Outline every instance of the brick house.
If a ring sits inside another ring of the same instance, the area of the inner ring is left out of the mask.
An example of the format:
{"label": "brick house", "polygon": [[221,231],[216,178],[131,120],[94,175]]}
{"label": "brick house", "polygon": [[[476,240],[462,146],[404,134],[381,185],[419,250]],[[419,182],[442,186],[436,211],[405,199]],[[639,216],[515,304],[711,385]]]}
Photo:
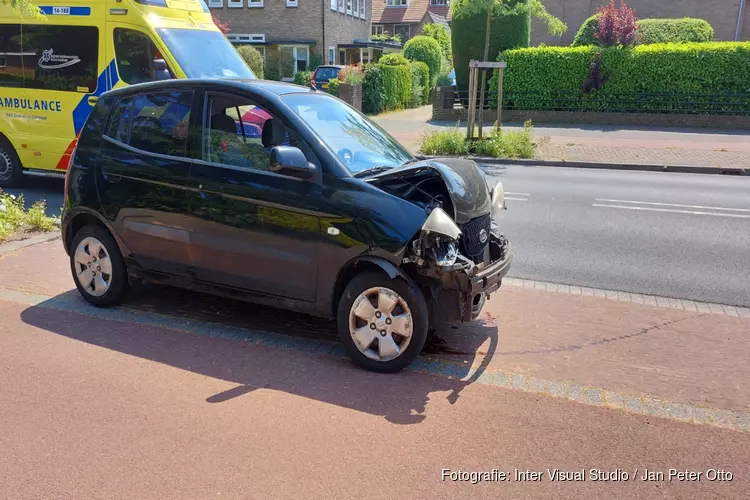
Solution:
{"label": "brick house", "polygon": [[264,58],[275,52],[285,59],[293,61],[282,76],[286,79],[292,78],[294,73],[310,69],[312,56],[316,56],[325,64],[350,64],[374,60],[386,49],[388,44],[372,42],[370,38],[370,28],[372,1],[378,0],[206,0],[211,11],[221,22],[229,22],[230,32],[226,35],[234,45],[250,44],[260,51]]}
{"label": "brick house", "polygon": [[372,35],[378,35],[382,34],[399,35],[402,43],[414,36],[420,34],[422,28],[425,24],[434,23],[442,24],[449,29],[450,11],[450,0],[374,0],[372,11]]}

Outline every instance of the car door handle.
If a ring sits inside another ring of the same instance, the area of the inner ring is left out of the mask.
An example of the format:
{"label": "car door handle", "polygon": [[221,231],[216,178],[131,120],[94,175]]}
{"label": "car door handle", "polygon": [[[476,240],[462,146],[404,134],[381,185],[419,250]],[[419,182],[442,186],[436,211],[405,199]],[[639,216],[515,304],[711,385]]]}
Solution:
{"label": "car door handle", "polygon": [[102,169],[102,175],[104,179],[108,182],[113,183],[119,183],[122,177],[120,174],[115,174],[110,172],[106,169]]}

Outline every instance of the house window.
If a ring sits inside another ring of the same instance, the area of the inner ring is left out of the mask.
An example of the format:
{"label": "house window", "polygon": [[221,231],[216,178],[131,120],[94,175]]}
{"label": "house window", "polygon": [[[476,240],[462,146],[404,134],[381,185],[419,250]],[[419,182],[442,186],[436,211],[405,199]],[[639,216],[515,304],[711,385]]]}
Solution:
{"label": "house window", "polygon": [[383,35],[384,33],[384,29],[383,25],[379,25],[373,24],[371,28],[371,34],[374,35]]}
{"label": "house window", "polygon": [[369,48],[361,48],[360,51],[360,60],[362,64],[366,64],[370,62],[371,62],[371,48],[367,47]]}
{"label": "house window", "polygon": [[227,0],[227,3],[228,7],[233,8],[242,8],[243,6],[243,1],[241,0]]}
{"label": "house window", "polygon": [[264,0],[248,0],[248,7],[255,8],[259,8],[264,6]]}
{"label": "house window", "polygon": [[408,0],[386,0],[386,6],[389,7],[404,7],[408,6]]}
{"label": "house window", "polygon": [[331,10],[337,10],[337,0],[330,0],[330,6]]}
{"label": "house window", "polygon": [[353,0],[353,13],[354,17],[358,17],[359,15],[359,8],[360,0]]}
{"label": "house window", "polygon": [[209,0],[208,5],[208,6],[212,8],[216,7],[220,8],[223,7],[223,0]]}
{"label": "house window", "polygon": [[346,0],[346,13],[350,15],[352,14],[352,0]]}
{"label": "house window", "polygon": [[430,0],[430,5],[433,6],[447,6],[449,2],[449,0]]}
{"label": "house window", "polygon": [[328,48],[328,64],[331,65],[335,64],[335,47],[332,46]]}
{"label": "house window", "polygon": [[366,1],[368,0],[361,0],[360,14],[360,18],[362,19],[366,19],[367,18],[366,9]]}
{"label": "house window", "polygon": [[298,5],[298,0],[286,0],[286,6],[289,7],[297,7]]}
{"label": "house window", "polygon": [[243,43],[247,44],[254,43],[265,43],[265,34],[228,34],[227,37],[232,43]]}
{"label": "house window", "polygon": [[[282,77],[287,78],[293,77],[295,73],[307,70],[309,65],[309,46],[294,46],[288,45],[279,47],[283,61],[292,61],[291,65],[282,64]],[[288,75],[288,73],[291,68],[292,73]]]}
{"label": "house window", "polygon": [[405,43],[410,37],[410,25],[406,24],[395,24],[394,27],[394,34],[399,36],[402,43]]}
{"label": "house window", "polygon": [[345,11],[345,0],[338,0],[338,8],[339,12],[344,13]]}

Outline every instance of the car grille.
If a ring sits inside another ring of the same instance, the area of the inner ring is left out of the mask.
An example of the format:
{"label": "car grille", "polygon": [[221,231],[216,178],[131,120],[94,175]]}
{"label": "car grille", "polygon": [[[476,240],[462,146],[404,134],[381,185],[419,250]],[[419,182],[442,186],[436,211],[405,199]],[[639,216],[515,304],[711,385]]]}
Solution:
{"label": "car grille", "polygon": [[[483,258],[483,253],[489,242],[491,222],[491,217],[489,214],[476,218],[468,223],[463,225],[462,229],[461,246],[462,253],[476,262],[482,262]],[[483,229],[486,233],[486,238],[484,242],[481,241],[480,234]]]}

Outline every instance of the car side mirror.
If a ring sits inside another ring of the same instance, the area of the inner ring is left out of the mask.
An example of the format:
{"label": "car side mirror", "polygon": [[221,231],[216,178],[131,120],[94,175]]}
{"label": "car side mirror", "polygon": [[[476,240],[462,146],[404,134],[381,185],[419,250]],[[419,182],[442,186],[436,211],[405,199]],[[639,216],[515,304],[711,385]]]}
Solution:
{"label": "car side mirror", "polygon": [[312,179],[316,171],[316,166],[308,162],[304,154],[299,148],[288,146],[277,146],[272,148],[270,158],[270,170],[276,173],[304,180]]}

